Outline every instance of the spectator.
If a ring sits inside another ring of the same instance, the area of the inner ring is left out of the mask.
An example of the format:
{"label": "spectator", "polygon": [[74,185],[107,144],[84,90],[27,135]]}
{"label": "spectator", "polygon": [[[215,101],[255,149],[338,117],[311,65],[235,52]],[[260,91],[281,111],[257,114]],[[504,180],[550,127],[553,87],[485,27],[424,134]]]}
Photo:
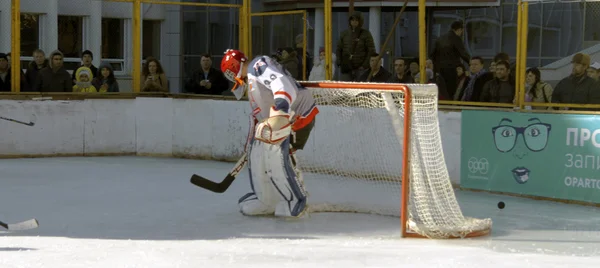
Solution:
{"label": "spectator", "polygon": [[587,75],[591,78],[598,82],[600,77],[600,63],[596,62],[594,62],[587,70]]}
{"label": "spectator", "polygon": [[74,72],[72,74],[72,79],[75,84],[76,82],[76,70],[77,70],[81,67],[85,67],[89,68],[92,72],[92,74],[96,74],[98,73],[98,69],[92,63],[93,57],[93,53],[89,50],[85,50],[82,54],[81,60],[82,64],[76,68]]}
{"label": "spectator", "polygon": [[452,99],[456,101],[460,100],[460,97],[464,92],[466,88],[469,83],[470,79],[467,75],[465,69],[465,67],[461,64],[460,64],[456,67],[457,77],[457,88],[454,95]]}
{"label": "spectator", "polygon": [[406,66],[407,68],[406,62],[404,59],[400,58],[396,58],[394,61],[394,73],[390,78],[389,83],[402,83],[406,84],[410,83],[414,83],[414,82],[413,78],[409,75],[407,73]]}
{"label": "spectator", "polygon": [[[73,87],[73,92],[90,93],[95,93],[99,91],[92,85],[92,83],[93,75],[91,69],[87,67],[80,67],[76,70],[75,74],[76,78],[76,82],[74,86]],[[102,91],[105,92],[107,91]]]}
{"label": "spectator", "polygon": [[293,78],[297,80],[301,80],[301,72],[298,68],[298,58],[296,52],[293,48],[289,47],[287,47],[282,49],[281,55],[281,59],[279,62],[290,74]]}
{"label": "spectator", "polygon": [[141,89],[142,92],[169,92],[168,87],[168,82],[164,71],[159,61],[152,57],[147,58],[142,70]]}
{"label": "spectator", "polygon": [[11,92],[11,72],[7,54],[3,53],[0,53],[0,91],[5,92]]}
{"label": "spectator", "polygon": [[111,65],[105,62],[100,65],[99,70],[96,76],[92,81],[92,85],[100,92],[119,92],[119,86],[118,82],[115,77],[114,72]]}
{"label": "spectator", "polygon": [[489,72],[495,75],[495,72],[496,62],[493,61],[490,63]]}
{"label": "spectator", "polygon": [[340,34],[340,38],[337,44],[336,55],[338,56],[336,63],[340,70],[340,81],[354,81],[358,79],[365,70],[369,68],[370,64],[370,55],[377,52],[376,51],[372,35],[368,30],[361,28],[364,24],[364,19],[362,15],[359,11],[354,11],[349,18],[349,28]]}
{"label": "spectator", "polygon": [[218,95],[222,95],[223,92],[228,89],[229,85],[228,82],[221,71],[216,69],[212,67],[212,59],[209,54],[205,54],[201,56],[200,64],[201,62],[201,69],[193,73],[190,79],[186,83],[186,92],[198,94]]}
{"label": "spectator", "polygon": [[278,62],[280,62],[282,60],[282,56],[283,48],[278,48],[273,55],[270,56]]}
{"label": "spectator", "polygon": [[470,64],[470,69],[471,75],[463,94],[459,95],[460,101],[479,101],[482,92],[485,84],[490,81],[495,77],[495,64],[494,67],[494,72],[490,71],[489,72],[484,69],[483,59],[479,56],[471,57]]}
{"label": "spectator", "polygon": [[493,80],[487,82],[484,86],[480,97],[480,101],[484,102],[503,103],[513,103],[515,95],[515,90],[514,83],[511,83],[510,78],[510,64],[505,61],[497,62],[495,76]]}
{"label": "spectator", "polygon": [[[576,53],[572,59],[572,74],[558,82],[552,94],[551,102],[556,103],[583,104],[596,104],[600,103],[599,95],[596,86],[596,81],[588,76],[586,74],[587,70],[590,65],[590,56],[582,53]],[[573,110],[583,110],[581,109],[570,108]]]}
{"label": "spectator", "polygon": [[[0,52],[0,92],[12,92],[12,77],[11,79],[12,70],[9,59],[8,55]],[[25,89],[27,86],[23,72],[21,70],[21,79],[20,83],[22,89]]]}
{"label": "spectator", "polygon": [[[552,94],[553,90],[550,84],[541,81],[541,73],[538,68],[529,68],[526,72],[526,89],[525,102],[546,103],[551,103]],[[550,108],[537,106],[532,108],[534,109],[545,110]]]}
{"label": "spectator", "polygon": [[[436,85],[438,89],[438,99],[441,100],[448,100],[449,98],[447,91],[446,85],[444,79],[439,74],[435,74],[433,70],[431,69],[426,68],[426,71],[427,79],[426,83],[435,84],[437,84]],[[420,81],[420,73],[418,73],[414,76],[416,81]]]}
{"label": "spectator", "polygon": [[428,60],[427,62],[426,60],[426,70],[431,70],[431,71],[433,75],[433,79],[428,79],[428,83],[434,83],[437,85],[438,89],[438,98],[441,100],[449,100],[450,96],[448,92],[447,85],[443,77],[438,73],[434,71],[435,69],[433,64],[432,61]]}
{"label": "spectator", "polygon": [[35,86],[33,88],[34,91],[43,92],[72,92],[73,88],[73,81],[71,78],[71,76],[64,67],[64,55],[58,50],[54,50],[50,55],[49,59],[50,63],[48,67],[40,70],[36,78],[35,82]]}
{"label": "spectator", "polygon": [[31,87],[27,90],[33,91],[33,86],[36,80],[38,74],[43,68],[48,67],[49,63],[48,59],[46,59],[44,51],[40,49],[36,49],[33,53],[33,61],[31,61],[28,65],[25,76],[27,83]]}
{"label": "spectator", "polygon": [[431,59],[427,59],[426,62],[426,69],[429,69],[434,70],[434,68],[433,61]]}
{"label": "spectator", "polygon": [[418,79],[416,78],[420,71],[418,59],[414,59],[416,60],[411,61],[409,65],[409,74],[415,83],[420,83],[420,80],[416,80]]}
{"label": "spectator", "polygon": [[[8,77],[8,83],[4,83],[8,86],[8,92],[12,91],[12,78],[10,77],[12,72],[11,69],[11,52],[7,52],[5,58],[6,59],[8,66],[8,71],[7,69]],[[20,76],[20,90],[23,91],[28,91],[30,87],[30,85],[27,81],[25,75],[25,74],[21,68],[19,68]],[[1,88],[0,91],[2,91]],[[20,67],[20,62],[19,65]]]}
{"label": "spectator", "polygon": [[[385,83],[391,78],[391,73],[381,66],[382,64],[382,59],[380,58],[378,53],[372,53],[370,59],[370,66],[357,80],[357,82],[366,82]],[[372,72],[372,77],[368,80],[371,70]]]}
{"label": "spectator", "polygon": [[[314,61],[314,65],[311,70],[309,77],[309,81],[325,81],[326,77],[325,73],[326,71],[325,52],[324,48],[320,48],[319,53],[319,58],[315,58]],[[336,60],[336,56],[334,53],[332,56],[332,61],[335,62]],[[335,70],[335,65],[332,66],[332,74],[335,73],[336,69]]]}
{"label": "spectator", "polygon": [[313,59],[307,48],[306,54],[303,53],[304,42],[304,38],[303,34],[300,34],[295,37],[296,48],[295,48],[298,59],[299,64],[298,67],[300,79],[304,79],[302,75],[302,71],[304,66],[303,61],[304,57],[306,57],[306,77],[308,78],[310,74],[313,64]]}
{"label": "spectator", "polygon": [[449,95],[454,96],[457,86],[456,66],[461,63],[461,59],[467,62],[470,60],[470,56],[465,49],[462,37],[464,30],[463,21],[456,21],[451,24],[451,30],[446,34],[441,36],[436,40],[431,58],[435,67],[435,73],[440,73],[446,83]]}

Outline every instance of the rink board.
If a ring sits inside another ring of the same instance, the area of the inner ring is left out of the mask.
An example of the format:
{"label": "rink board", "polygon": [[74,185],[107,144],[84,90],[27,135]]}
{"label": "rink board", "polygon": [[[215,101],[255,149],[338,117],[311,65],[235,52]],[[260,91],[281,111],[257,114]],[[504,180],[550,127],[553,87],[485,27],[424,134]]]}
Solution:
{"label": "rink board", "polygon": [[[247,101],[235,101],[191,99],[151,98],[138,98],[125,100],[100,100],[94,99],[70,101],[26,101],[0,100],[0,115],[28,122],[32,117],[36,125],[31,127],[0,120],[0,157],[85,156],[120,155],[158,156],[237,161],[242,152],[249,127],[250,108]],[[322,155],[341,154],[355,160],[337,163],[343,170],[358,171],[378,163],[376,158],[363,156],[370,142],[375,144],[391,167],[401,167],[400,148],[388,148],[396,145],[377,139],[369,140],[379,128],[375,125],[358,122],[344,125],[342,129],[337,129],[338,133],[359,133],[362,142],[352,144],[353,138],[333,135],[321,130],[339,122],[340,115],[323,106],[305,151],[305,155]],[[454,153],[460,149],[460,112],[439,112],[442,143],[450,176],[455,184],[459,183],[460,158]],[[304,162],[310,165],[311,157],[303,157]],[[351,141],[340,143],[341,139]],[[387,119],[380,121],[386,124]]]}

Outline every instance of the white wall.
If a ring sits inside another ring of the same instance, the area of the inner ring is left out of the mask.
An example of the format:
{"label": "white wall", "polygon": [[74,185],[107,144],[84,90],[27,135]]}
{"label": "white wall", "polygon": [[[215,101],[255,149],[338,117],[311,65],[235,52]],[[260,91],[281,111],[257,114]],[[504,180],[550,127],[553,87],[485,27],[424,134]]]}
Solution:
{"label": "white wall", "polygon": [[[242,153],[249,125],[249,107],[246,101],[235,101],[153,98],[139,98],[131,100],[38,101],[0,100],[0,112],[2,116],[24,121],[35,120],[35,126],[31,127],[0,120],[0,157],[29,156],[128,154],[184,157],[236,161]],[[351,114],[344,110],[345,118],[339,109],[333,113],[330,107],[321,107],[321,113],[317,118],[315,128],[304,151],[301,155],[304,165],[317,165],[323,161],[337,159],[336,166],[349,170],[365,170],[382,165],[384,160],[388,171],[398,169],[401,162],[401,149],[396,146],[390,125],[381,125],[377,128],[353,123],[365,118],[359,110]],[[460,174],[460,112],[439,112],[445,158],[452,181],[458,185]],[[370,118],[380,118],[370,113]]]}

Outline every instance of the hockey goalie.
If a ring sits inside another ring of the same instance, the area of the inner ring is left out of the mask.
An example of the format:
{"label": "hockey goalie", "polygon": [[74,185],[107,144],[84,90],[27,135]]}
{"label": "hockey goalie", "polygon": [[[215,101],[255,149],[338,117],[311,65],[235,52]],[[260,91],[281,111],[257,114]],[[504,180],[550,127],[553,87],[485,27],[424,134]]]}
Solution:
{"label": "hockey goalie", "polygon": [[232,91],[238,100],[247,92],[252,111],[250,128],[245,150],[247,150],[251,192],[241,197],[238,202],[241,213],[245,215],[272,215],[284,217],[301,217],[306,210],[307,195],[294,152],[304,148],[314,124],[314,120],[318,112],[315,102],[310,91],[303,87],[287,72],[283,66],[268,56],[258,56],[249,62],[242,51],[229,49],[225,53],[221,65],[221,69],[226,78],[234,83]]}

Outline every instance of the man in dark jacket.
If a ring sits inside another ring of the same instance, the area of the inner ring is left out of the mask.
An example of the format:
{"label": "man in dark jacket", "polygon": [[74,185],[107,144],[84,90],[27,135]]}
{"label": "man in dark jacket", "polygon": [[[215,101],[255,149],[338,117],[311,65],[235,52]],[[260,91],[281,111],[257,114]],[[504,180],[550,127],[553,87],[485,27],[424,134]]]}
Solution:
{"label": "man in dark jacket", "polygon": [[[392,76],[392,74],[380,65],[383,63],[381,58],[378,59],[379,53],[373,53],[370,57],[370,67],[361,75],[357,78],[356,82],[364,82],[383,83],[387,83]],[[373,69],[373,74],[369,81],[368,80],[370,74]]]}
{"label": "man in dark jacket", "polygon": [[216,69],[212,67],[212,60],[210,55],[204,54],[201,58],[201,69],[193,73],[186,83],[185,88],[187,93],[203,94],[212,95],[222,95],[223,91],[227,90],[229,86],[228,82],[221,71]]}
{"label": "man in dark jacket", "polygon": [[414,81],[412,77],[406,72],[406,68],[407,66],[406,61],[402,58],[396,58],[394,61],[394,73],[388,81],[388,83],[402,83],[406,84],[410,83],[414,83]]}
{"label": "man in dark jacket", "polygon": [[[600,104],[600,91],[597,89],[595,80],[587,76],[587,70],[590,65],[591,60],[589,55],[581,53],[576,53],[572,59],[572,74],[569,76],[563,79],[558,83],[553,92],[551,102],[556,103],[583,104]],[[583,109],[568,108],[572,110],[581,110]]]}
{"label": "man in dark jacket", "polygon": [[73,82],[70,75],[64,67],[64,57],[61,51],[55,50],[50,55],[50,65],[47,67],[39,71],[36,80],[33,90],[37,92],[73,92]]}
{"label": "man in dark jacket", "polygon": [[466,101],[479,101],[483,88],[487,82],[492,80],[495,76],[495,63],[492,71],[491,67],[489,72],[484,69],[484,62],[482,58],[478,56],[475,56],[471,58],[469,67],[471,75],[468,83],[465,88],[463,92],[458,95],[459,100]]}
{"label": "man in dark jacket", "polygon": [[[12,92],[12,70],[9,59],[8,55],[4,53],[0,53],[0,92]],[[26,88],[26,84],[25,77],[21,71],[21,80],[20,82],[22,90]]]}
{"label": "man in dark jacket", "polygon": [[456,21],[451,24],[451,30],[447,33],[439,37],[435,42],[433,51],[430,57],[433,61],[434,67],[435,68],[434,73],[439,73],[443,78],[446,83],[449,96],[454,96],[457,86],[457,78],[456,67],[461,63],[461,59],[468,63],[470,59],[470,55],[467,53],[463,43],[462,37],[464,29],[462,21]]}
{"label": "man in dark jacket", "polygon": [[[37,76],[40,70],[47,67],[49,63],[48,59],[46,59],[44,51],[40,49],[36,49],[33,53],[33,60],[28,65],[25,75],[27,83],[30,88],[27,89],[27,91],[33,91],[33,87],[34,87]],[[21,90],[24,91],[26,90]]]}
{"label": "man in dark jacket", "polygon": [[337,56],[336,65],[340,68],[340,81],[355,81],[365,70],[369,68],[370,56],[376,51],[372,35],[367,29],[363,29],[364,19],[361,13],[356,11],[351,14],[349,21],[349,28],[340,34],[340,38],[337,44],[336,55]]}
{"label": "man in dark jacket", "polygon": [[511,81],[510,77],[510,64],[506,61],[501,61],[497,63],[495,71],[495,78],[485,84],[481,93],[480,100],[481,102],[504,103],[513,103],[515,92],[514,81]]}
{"label": "man in dark jacket", "polygon": [[92,64],[93,57],[93,53],[89,50],[85,50],[82,54],[81,61],[81,65],[76,67],[73,71],[72,74],[72,79],[74,84],[76,81],[76,71],[81,67],[85,67],[89,68],[94,76],[98,73],[98,71],[97,67]]}

